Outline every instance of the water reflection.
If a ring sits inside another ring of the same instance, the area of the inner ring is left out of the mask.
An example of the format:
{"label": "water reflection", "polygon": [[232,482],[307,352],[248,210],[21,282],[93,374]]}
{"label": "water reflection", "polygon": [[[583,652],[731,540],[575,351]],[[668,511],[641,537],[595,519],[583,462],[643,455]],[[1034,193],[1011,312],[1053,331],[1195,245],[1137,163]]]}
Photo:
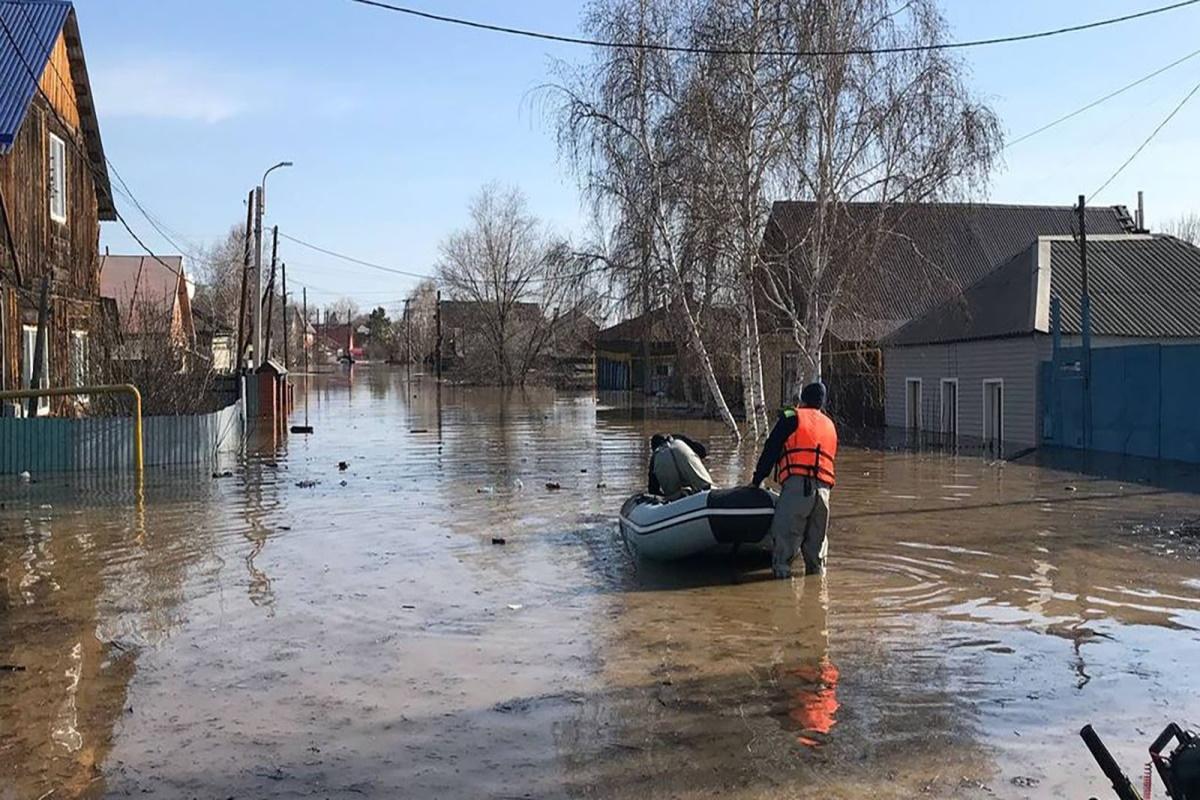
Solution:
{"label": "water reflection", "polygon": [[[87,477],[0,486],[0,797],[123,795],[285,797],[313,790],[325,796],[832,797],[947,795],[1013,797],[1085,796],[1103,789],[1070,733],[1086,721],[1129,734],[1197,713],[1200,605],[1195,546],[1182,523],[1200,516],[1200,502],[1173,483],[1146,483],[940,454],[848,449],[839,465],[827,579],[774,582],[762,554],[668,565],[631,562],[612,525],[620,501],[644,482],[648,436],[665,423],[607,408],[590,396],[439,386],[396,372],[357,368],[313,379],[307,399],[315,434],[254,441],[231,478],[158,471],[148,474],[142,503],[131,485]],[[669,427],[707,441],[714,478],[729,485],[745,480],[754,455],[702,420],[672,420]],[[1132,742],[1121,763],[1135,763],[1141,742]]]}

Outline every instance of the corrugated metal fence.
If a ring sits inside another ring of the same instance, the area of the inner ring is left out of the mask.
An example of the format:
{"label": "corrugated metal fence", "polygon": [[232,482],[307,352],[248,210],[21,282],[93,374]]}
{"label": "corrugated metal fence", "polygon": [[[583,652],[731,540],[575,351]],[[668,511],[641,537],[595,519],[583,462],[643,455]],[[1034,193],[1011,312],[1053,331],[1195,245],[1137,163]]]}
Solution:
{"label": "corrugated metal fence", "polygon": [[[129,470],[133,464],[133,421],[131,417],[75,418],[0,418],[0,474]],[[218,411],[206,414],[144,417],[144,455],[146,467],[204,464],[215,460],[219,454],[236,451],[242,445],[244,429],[243,405],[240,400]]]}
{"label": "corrugated metal fence", "polygon": [[[1092,450],[1161,459],[1200,463],[1200,415],[1196,410],[1200,389],[1200,346],[1151,344],[1092,349],[1091,438]],[[1061,368],[1056,376],[1053,362],[1043,362],[1041,369],[1041,395],[1044,444],[1071,448],[1084,447],[1084,397],[1081,365],[1082,353],[1079,348],[1064,348],[1061,352]]]}

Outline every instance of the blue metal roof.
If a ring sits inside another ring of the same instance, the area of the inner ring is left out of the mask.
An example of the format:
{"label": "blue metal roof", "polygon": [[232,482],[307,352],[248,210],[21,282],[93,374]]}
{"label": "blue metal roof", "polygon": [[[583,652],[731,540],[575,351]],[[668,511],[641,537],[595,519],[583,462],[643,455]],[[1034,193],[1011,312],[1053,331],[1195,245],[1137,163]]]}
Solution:
{"label": "blue metal roof", "polygon": [[7,154],[13,145],[47,64],[54,44],[72,8],[72,4],[66,0],[1,0],[0,5],[0,154]]}

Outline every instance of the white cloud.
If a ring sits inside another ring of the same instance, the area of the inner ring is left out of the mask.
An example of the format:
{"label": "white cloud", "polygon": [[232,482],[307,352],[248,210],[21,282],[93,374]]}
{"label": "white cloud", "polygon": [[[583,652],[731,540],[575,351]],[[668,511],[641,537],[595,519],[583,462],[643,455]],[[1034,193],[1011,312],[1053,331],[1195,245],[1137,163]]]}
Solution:
{"label": "white cloud", "polygon": [[153,58],[140,58],[94,69],[92,79],[98,107],[105,116],[169,119],[215,124],[242,114],[250,106],[237,76],[221,74],[199,64],[184,61]]}

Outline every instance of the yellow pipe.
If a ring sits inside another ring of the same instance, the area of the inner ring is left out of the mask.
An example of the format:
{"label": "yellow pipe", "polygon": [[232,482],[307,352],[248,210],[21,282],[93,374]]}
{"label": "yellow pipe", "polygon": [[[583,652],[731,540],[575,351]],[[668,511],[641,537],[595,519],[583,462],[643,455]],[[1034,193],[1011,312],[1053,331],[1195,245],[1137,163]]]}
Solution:
{"label": "yellow pipe", "polygon": [[114,394],[129,394],[134,400],[134,458],[136,471],[140,475],[144,468],[143,447],[142,402],[140,391],[133,384],[117,384],[96,386],[51,388],[34,390],[30,389],[26,390],[0,391],[0,400],[25,399],[43,397]]}

